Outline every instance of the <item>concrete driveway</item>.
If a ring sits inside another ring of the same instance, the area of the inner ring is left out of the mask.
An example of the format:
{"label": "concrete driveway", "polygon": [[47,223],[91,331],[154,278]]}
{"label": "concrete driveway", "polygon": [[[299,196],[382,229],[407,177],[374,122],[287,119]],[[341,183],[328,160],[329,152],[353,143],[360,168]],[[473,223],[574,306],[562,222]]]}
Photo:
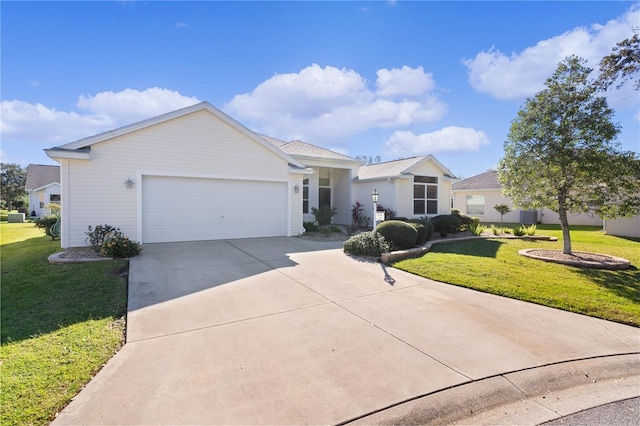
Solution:
{"label": "concrete driveway", "polygon": [[58,417],[54,424],[308,424],[430,422],[495,423],[497,418],[508,423],[534,424],[600,404],[640,395],[640,336],[639,329],[422,279],[376,263],[358,261],[343,255],[340,243],[322,243],[293,238],[255,239],[145,245],[143,254],[130,260],[127,343]]}

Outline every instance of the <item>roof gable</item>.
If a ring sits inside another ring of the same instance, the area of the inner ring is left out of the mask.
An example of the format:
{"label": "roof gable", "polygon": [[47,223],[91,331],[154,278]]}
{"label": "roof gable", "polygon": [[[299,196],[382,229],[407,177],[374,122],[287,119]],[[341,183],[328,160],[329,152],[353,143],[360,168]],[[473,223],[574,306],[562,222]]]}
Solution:
{"label": "roof gable", "polygon": [[498,180],[497,171],[493,170],[488,171],[457,182],[452,185],[452,190],[488,190],[486,189],[499,190],[503,188]]}
{"label": "roof gable", "polygon": [[357,180],[373,180],[391,178],[400,178],[413,176],[412,171],[425,162],[431,162],[436,165],[438,169],[442,170],[443,175],[455,179],[455,175],[444,166],[432,155],[413,157],[374,164],[361,166],[358,172]]}
{"label": "roof gable", "polygon": [[269,150],[296,168],[305,169],[305,165],[294,159],[284,152],[255,133],[245,127],[207,102],[202,102],[197,104],[151,118],[116,129],[56,147],[45,151],[50,157],[55,158],[65,157],[67,152],[70,157],[83,152],[85,158],[88,149],[93,145],[103,142],[140,130],[162,123],[182,117],[196,112],[205,110],[258,144]]}
{"label": "roof gable", "polygon": [[44,187],[54,183],[60,183],[60,166],[50,165],[29,164],[27,167],[27,176],[25,186],[25,190],[30,191]]}

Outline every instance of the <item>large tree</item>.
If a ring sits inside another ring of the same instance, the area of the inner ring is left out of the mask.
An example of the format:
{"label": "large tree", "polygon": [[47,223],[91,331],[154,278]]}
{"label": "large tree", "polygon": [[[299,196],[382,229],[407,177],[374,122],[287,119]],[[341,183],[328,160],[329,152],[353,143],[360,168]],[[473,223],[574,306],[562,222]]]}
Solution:
{"label": "large tree", "polygon": [[636,214],[640,209],[640,159],[635,152],[621,152],[615,139],[620,130],[618,125],[612,122],[613,110],[608,107],[606,99],[596,95],[597,87],[588,79],[592,70],[585,66],[585,60],[575,56],[570,56],[560,63],[555,72],[545,83],[546,88],[527,100],[512,123],[505,146],[505,154],[498,164],[498,173],[505,195],[511,197],[515,205],[524,208],[548,208],[558,213],[563,233],[563,253],[572,254],[568,217],[568,213],[582,213],[594,211],[606,218]]}
{"label": "large tree", "polygon": [[14,163],[1,163],[0,168],[0,183],[2,200],[4,199],[10,212],[13,206],[13,202],[26,194],[25,184],[26,182],[26,170],[19,165]]}

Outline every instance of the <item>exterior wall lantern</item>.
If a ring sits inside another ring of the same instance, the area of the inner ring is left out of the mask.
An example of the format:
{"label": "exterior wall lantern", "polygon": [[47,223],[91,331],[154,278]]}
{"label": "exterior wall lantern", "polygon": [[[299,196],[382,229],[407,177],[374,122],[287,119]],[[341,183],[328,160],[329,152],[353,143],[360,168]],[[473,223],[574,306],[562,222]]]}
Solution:
{"label": "exterior wall lantern", "polygon": [[294,191],[296,194],[300,192],[300,188],[298,184],[296,183],[294,186]]}
{"label": "exterior wall lantern", "polygon": [[133,188],[134,184],[134,183],[130,177],[124,182],[126,188],[129,189]]}
{"label": "exterior wall lantern", "polygon": [[376,216],[377,210],[377,203],[379,198],[379,194],[375,188],[374,188],[372,193],[371,195],[373,203],[373,229],[375,229],[377,224]]}

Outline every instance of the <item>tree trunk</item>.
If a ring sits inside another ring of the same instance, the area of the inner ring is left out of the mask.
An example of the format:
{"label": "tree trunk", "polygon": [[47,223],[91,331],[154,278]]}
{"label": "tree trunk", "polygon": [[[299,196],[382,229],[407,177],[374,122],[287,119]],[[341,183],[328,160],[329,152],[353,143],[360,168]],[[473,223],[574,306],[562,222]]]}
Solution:
{"label": "tree trunk", "polygon": [[559,218],[561,225],[563,237],[563,254],[572,254],[570,233],[568,220],[567,217],[567,211],[562,204],[558,211],[559,215]]}

